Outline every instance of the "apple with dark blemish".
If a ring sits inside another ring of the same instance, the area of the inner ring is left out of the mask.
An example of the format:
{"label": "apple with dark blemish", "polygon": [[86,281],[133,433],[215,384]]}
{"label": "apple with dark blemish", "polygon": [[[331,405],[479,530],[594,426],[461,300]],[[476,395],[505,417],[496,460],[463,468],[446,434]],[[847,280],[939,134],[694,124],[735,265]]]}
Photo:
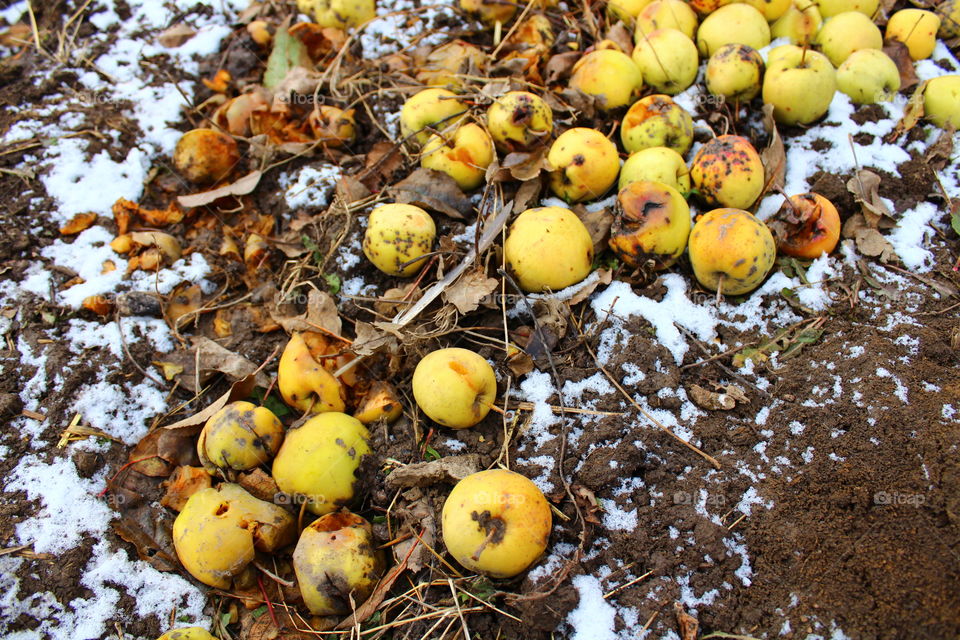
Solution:
{"label": "apple with dark blemish", "polygon": [[693,121],[691,115],[668,95],[655,94],[644,97],[633,104],[625,115],[621,127],[621,140],[625,149],[631,153],[651,147],[668,147],[683,156],[693,143]]}
{"label": "apple with dark blemish", "polygon": [[690,234],[689,243],[689,257],[697,280],[707,289],[731,295],[740,295],[752,291],[764,280],[775,262],[776,246],[770,230],[764,223],[748,212],[738,208],[721,208],[712,210],[698,218]]}
{"label": "apple with dark blemish", "polygon": [[560,135],[551,146],[547,159],[554,169],[550,174],[550,185],[554,194],[570,203],[596,199],[604,195],[615,184],[620,168],[619,158],[616,145],[597,130],[586,128],[573,128]]}
{"label": "apple with dark blemish", "polygon": [[303,333],[294,332],[284,349],[278,367],[277,387],[286,403],[304,413],[340,412],[345,410],[346,392],[340,381],[317,360],[311,351]]}
{"label": "apple with dark blemish", "polygon": [[650,181],[632,182],[619,192],[608,246],[630,267],[639,268],[649,261],[653,261],[655,270],[670,268],[686,247],[691,225],[689,205],[679,191],[665,183]]}
{"label": "apple with dark blemish", "polygon": [[422,167],[440,171],[450,176],[463,191],[469,191],[483,185],[487,168],[495,157],[493,141],[487,132],[476,123],[467,123],[458,128],[452,136],[432,135],[421,152],[420,162]]}
{"label": "apple with dark blemish", "polygon": [[448,552],[460,564],[467,569],[496,578],[510,578],[526,570],[546,550],[552,525],[550,506],[540,489],[526,477],[512,471],[501,469],[492,469],[472,474],[459,481],[447,497],[442,510],[442,536]]}
{"label": "apple with dark blemish", "polygon": [[677,29],[692,39],[694,38],[698,23],[697,15],[688,3],[682,0],[656,0],[646,6],[637,17],[634,34],[634,42],[639,42],[644,36],[658,29],[667,28]]}
{"label": "apple with dark blemish", "polygon": [[707,204],[744,209],[749,208],[757,199],[764,187],[764,168],[760,157],[753,145],[744,137],[732,135],[724,135],[712,139],[701,147],[692,162],[690,174],[692,182],[699,195]]}
{"label": "apple with dark blemish", "polygon": [[504,153],[529,151],[548,142],[553,131],[553,114],[551,109],[543,99],[535,94],[523,91],[511,91],[494,100],[487,112],[487,128],[497,148]]}
{"label": "apple with dark blemish", "polygon": [[760,93],[764,68],[762,57],[753,47],[738,43],[729,43],[720,47],[711,55],[706,68],[706,87],[711,94],[721,96],[731,101],[748,102]]}
{"label": "apple with dark blemish", "polygon": [[237,144],[233,138],[218,130],[207,128],[199,128],[186,132],[177,142],[173,155],[174,166],[180,174],[192,182],[205,185],[214,183],[226,179],[240,160]]}
{"label": "apple with dark blemish", "polygon": [[421,90],[406,100],[401,108],[400,117],[401,133],[405,139],[415,145],[424,145],[433,133],[449,131],[453,131],[466,114],[468,108],[452,91],[436,87]]}
{"label": "apple with dark blemish", "polygon": [[436,235],[436,228],[432,218],[426,211],[416,205],[400,203],[391,203],[378,206],[370,213],[362,245],[363,253],[380,271],[393,276],[409,277],[419,272],[426,263],[425,256],[431,252]]}
{"label": "apple with dark blemish", "polygon": [[827,198],[815,193],[804,193],[789,197],[767,223],[773,234],[779,251],[787,255],[804,259],[814,259],[825,253],[829,254],[835,248],[840,236],[841,222],[837,209]]}
{"label": "apple with dark blemish", "polygon": [[493,404],[497,391],[495,374],[487,361],[475,352],[460,348],[445,348],[428,353],[417,365],[412,378],[412,390],[418,406],[430,419],[441,425],[455,429],[469,428],[484,419]]}

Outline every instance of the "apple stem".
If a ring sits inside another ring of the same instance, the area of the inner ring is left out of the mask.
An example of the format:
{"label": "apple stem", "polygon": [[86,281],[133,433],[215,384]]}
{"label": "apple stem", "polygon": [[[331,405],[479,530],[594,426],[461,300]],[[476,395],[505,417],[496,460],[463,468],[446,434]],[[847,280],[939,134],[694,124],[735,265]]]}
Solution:
{"label": "apple stem", "polygon": [[802,48],[802,52],[800,61],[798,66],[802,68],[805,63],[805,56],[809,47],[809,42],[805,42]]}
{"label": "apple stem", "polygon": [[491,410],[501,415],[506,415],[505,410],[501,408],[497,405],[493,403],[486,403],[486,406]]}
{"label": "apple stem", "polygon": [[718,280],[716,299],[715,303],[718,308],[720,304],[722,299],[722,289],[724,277],[725,274],[721,273]]}

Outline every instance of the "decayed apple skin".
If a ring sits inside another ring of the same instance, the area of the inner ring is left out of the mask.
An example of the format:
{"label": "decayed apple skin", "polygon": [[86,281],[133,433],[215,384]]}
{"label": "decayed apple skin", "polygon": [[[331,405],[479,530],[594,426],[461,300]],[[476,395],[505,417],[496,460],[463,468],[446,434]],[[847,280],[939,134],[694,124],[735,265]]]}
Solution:
{"label": "decayed apple skin", "polygon": [[543,99],[532,93],[521,91],[511,91],[498,98],[492,103],[487,112],[487,127],[496,147],[502,152],[507,153],[532,150],[548,142],[553,130],[553,115],[552,110]]}
{"label": "decayed apple skin", "polygon": [[425,259],[415,260],[431,252],[436,235],[436,227],[431,216],[421,208],[411,204],[391,203],[376,207],[369,216],[362,247],[365,255],[380,271],[392,276],[409,277],[419,272],[427,264]]}
{"label": "decayed apple skin", "polygon": [[468,123],[461,126],[448,138],[435,134],[428,140],[421,153],[421,167],[442,171],[452,177],[463,191],[469,191],[483,185],[487,168],[495,157],[493,140],[482,127],[473,123]]}
{"label": "decayed apple skin", "polygon": [[788,38],[792,44],[801,46],[810,44],[822,25],[823,20],[815,0],[798,0],[799,4],[793,2],[785,13],[771,25],[771,38]]}
{"label": "decayed apple skin", "polygon": [[932,11],[911,8],[898,11],[891,16],[887,22],[885,34],[886,39],[901,41],[906,45],[913,60],[918,60],[930,57],[936,45],[936,36],[940,26],[940,17]]}
{"label": "decayed apple skin", "polygon": [[540,207],[526,210],[515,219],[510,228],[504,246],[504,256],[507,267],[522,289],[528,292],[557,291],[583,280],[591,272],[594,253],[593,242],[587,229],[577,216],[571,211],[562,207]]}
{"label": "decayed apple skin", "polygon": [[467,108],[452,91],[439,88],[429,88],[421,91],[407,99],[401,109],[400,121],[401,133],[405,140],[410,140],[420,145],[425,144],[433,133],[432,128],[441,132],[454,130],[467,112]]}
{"label": "decayed apple skin", "polygon": [[729,100],[748,102],[761,92],[764,67],[763,59],[756,50],[748,45],[737,43],[729,43],[718,48],[709,59],[706,70],[706,85],[711,94],[722,96]]}
{"label": "decayed apple skin", "polygon": [[763,102],[774,105],[774,118],[779,124],[791,125],[812,123],[826,113],[836,91],[836,72],[828,58],[821,53],[793,45],[783,45],[770,50],[762,90]]}
{"label": "decayed apple skin", "polygon": [[286,403],[302,412],[310,412],[319,413],[328,411],[341,412],[345,409],[345,400],[346,394],[342,384],[314,358],[302,334],[296,331],[291,337],[281,356],[278,368],[278,388]]}
{"label": "decayed apple skin", "polygon": [[689,239],[689,257],[697,280],[708,289],[731,295],[740,295],[752,291],[763,281],[775,262],[776,246],[769,228],[761,221],[745,210],[733,208],[713,209],[699,218],[692,229]]}
{"label": "decayed apple skin", "polygon": [[618,50],[606,49],[599,49],[586,54],[574,65],[573,74],[569,83],[571,87],[598,98],[602,108],[609,110],[629,105],[638,98],[643,87],[644,79],[640,69],[630,57]]}
{"label": "decayed apple skin", "polygon": [[694,38],[698,23],[697,15],[691,7],[682,0],[656,0],[644,8],[637,17],[634,35],[635,42],[639,42],[644,35],[662,28],[673,28],[679,30],[690,38]]}
{"label": "decayed apple skin", "polygon": [[496,378],[492,368],[487,361],[475,352],[460,348],[445,348],[431,352],[420,360],[414,372],[412,383],[414,397],[421,410],[434,422],[453,429],[465,429],[478,423],[487,415],[496,396]]}
{"label": "decayed apple skin", "polygon": [[292,557],[299,590],[308,609],[315,615],[325,616],[349,614],[355,607],[359,607],[372,593],[384,569],[382,554],[376,549],[371,524],[361,517],[349,512],[339,512],[326,514],[313,522],[302,533]]}
{"label": "decayed apple skin", "polygon": [[764,16],[753,6],[738,2],[721,7],[705,18],[697,32],[697,46],[702,57],[709,57],[722,45],[730,43],[746,44],[756,49],[761,49],[770,43],[770,28]]}
{"label": "decayed apple skin", "polygon": [[643,181],[652,181],[661,182],[675,188],[683,194],[689,193],[691,189],[689,170],[682,156],[672,149],[665,147],[650,147],[631,154],[621,168],[618,189],[621,190],[632,182]]}
{"label": "decayed apple skin", "polygon": [[550,507],[542,493],[529,479],[512,471],[493,469],[473,474],[458,482],[445,501],[442,511],[442,535],[448,551],[458,563],[470,570],[496,578],[509,578],[517,575],[529,567],[546,549],[552,524]]}
{"label": "decayed apple skin", "polygon": [[216,468],[241,471],[248,470],[270,461],[279,449],[283,439],[284,431],[283,426],[279,419],[266,407],[259,407],[249,402],[237,401],[228,404],[210,418],[206,423],[198,439],[198,453],[202,451],[201,461],[205,458]]}
{"label": "decayed apple skin", "polygon": [[695,44],[684,34],[676,29],[666,28],[656,30],[645,35],[639,39],[632,54],[633,61],[641,71],[647,84],[656,91],[667,94],[674,95],[688,88],[695,81],[699,66],[699,55]]}
{"label": "decayed apple skin", "polygon": [[225,483],[215,488],[202,489],[191,496],[174,522],[173,539],[177,555],[188,572],[204,584],[221,589],[229,589],[233,578],[241,573],[254,558],[256,551],[273,551],[289,544],[296,538],[296,520],[281,507],[255,498],[237,484]]}
{"label": "decayed apple skin", "polygon": [[827,56],[835,67],[839,67],[855,51],[867,49],[881,50],[883,46],[883,37],[879,29],[870,18],[857,11],[849,11],[837,15],[827,20],[815,38],[815,43],[819,45],[823,54]]}
{"label": "decayed apple skin", "polygon": [[354,412],[354,417],[365,425],[383,421],[389,424],[397,420],[402,413],[403,405],[394,386],[386,381],[374,381]]}
{"label": "decayed apple skin", "polygon": [[200,627],[183,627],[181,628],[173,629],[158,637],[157,640],[217,640],[207,630]]}
{"label": "decayed apple skin", "polygon": [[198,128],[187,132],[180,138],[174,150],[173,159],[174,165],[178,172],[192,182],[199,184],[212,184],[227,177],[240,160],[237,144],[232,137],[214,129]]}
{"label": "decayed apple skin", "polygon": [[945,128],[949,125],[955,128],[960,128],[960,75],[954,74],[937,77],[928,81],[924,90],[924,103],[925,117],[939,127]]}
{"label": "decayed apple skin", "polygon": [[683,156],[693,143],[693,121],[691,115],[667,95],[655,94],[642,98],[634,103],[627,112],[621,125],[621,140],[624,147],[630,153],[651,147],[663,146],[672,149]]}
{"label": "decayed apple skin", "polygon": [[740,136],[724,135],[713,139],[702,146],[695,157],[690,172],[692,183],[702,199],[708,204],[743,209],[750,207],[756,200],[763,189],[765,176],[761,158],[753,146],[747,139]]}
{"label": "decayed apple skin", "polygon": [[888,101],[900,90],[901,82],[898,68],[891,58],[881,50],[871,49],[862,49],[851,54],[837,70],[836,76],[837,88],[857,104],[871,104]]}
{"label": "decayed apple skin", "polygon": [[356,472],[364,456],[370,454],[369,433],[364,425],[352,416],[336,412],[328,412],[316,416],[288,430],[287,436],[273,463],[272,474],[280,490],[288,495],[291,500],[303,500],[310,511],[317,515],[327,514],[351,502],[355,496]]}
{"label": "decayed apple skin", "polygon": [[789,204],[785,201],[780,210],[769,219],[767,224],[773,234],[779,251],[787,255],[804,259],[814,259],[825,253],[831,253],[839,240],[841,225],[840,217],[834,205],[827,198],[815,193],[804,193],[789,197]]}
{"label": "decayed apple skin", "polygon": [[598,198],[608,191],[616,181],[620,166],[616,145],[597,130],[586,128],[573,128],[560,135],[551,146],[547,159],[554,169],[550,174],[550,185],[554,194],[570,203]]}
{"label": "decayed apple skin", "polygon": [[634,268],[642,266],[649,260],[654,260],[654,269],[661,270],[672,266],[685,249],[691,226],[689,206],[678,190],[664,183],[649,181],[630,182],[618,195],[609,242],[610,247],[625,263]]}

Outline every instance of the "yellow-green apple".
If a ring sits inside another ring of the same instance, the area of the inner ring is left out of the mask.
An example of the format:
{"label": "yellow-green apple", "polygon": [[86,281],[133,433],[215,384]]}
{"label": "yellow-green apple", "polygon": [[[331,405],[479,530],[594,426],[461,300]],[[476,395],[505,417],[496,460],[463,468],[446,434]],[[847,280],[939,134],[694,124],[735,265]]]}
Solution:
{"label": "yellow-green apple", "polygon": [[740,295],[752,291],[763,281],[775,262],[776,246],[769,228],[761,221],[748,212],[738,208],[721,208],[712,210],[698,218],[690,234],[689,243],[689,257],[696,279],[707,289],[731,295]]}
{"label": "yellow-green apple", "polygon": [[941,128],[945,128],[949,125],[956,129],[960,127],[960,75],[953,74],[941,76],[930,80],[926,83],[923,95],[924,99],[924,109],[926,118]]}
{"label": "yellow-green apple", "polygon": [[803,259],[814,259],[825,253],[831,253],[838,242],[841,230],[841,220],[835,207],[827,198],[815,193],[804,193],[789,197],[775,214],[768,220],[767,224],[774,236],[777,247],[782,254]]}
{"label": "yellow-green apple", "polygon": [[618,189],[621,190],[632,182],[645,181],[654,181],[663,183],[673,187],[684,194],[690,192],[690,183],[689,170],[682,156],[674,150],[669,148],[660,146],[642,149],[630,155],[621,168]]}
{"label": "yellow-green apple", "polygon": [[744,137],[732,135],[724,135],[715,138],[704,144],[698,151],[691,165],[690,175],[692,183],[702,200],[711,205],[744,209],[749,208],[756,200],[762,191],[765,183],[764,168],[760,157],[753,145]]}
{"label": "yellow-green apple", "polygon": [[504,257],[507,268],[522,289],[529,292],[556,291],[577,283],[584,279],[591,271],[594,253],[593,242],[585,226],[573,212],[562,207],[553,206],[529,209],[521,213],[511,225],[504,246]]}
{"label": "yellow-green apple", "polygon": [[625,115],[621,127],[621,140],[626,150],[631,153],[650,147],[663,146],[670,148],[682,155],[688,151],[693,141],[693,121],[691,115],[669,96],[660,94],[654,94],[640,99],[632,105]]}
{"label": "yellow-green apple", "polygon": [[821,53],[793,45],[782,45],[769,52],[762,93],[764,102],[773,105],[775,118],[778,123],[789,125],[813,123],[827,112],[836,90],[836,72],[829,59]]}
{"label": "yellow-green apple", "polygon": [[542,492],[527,478],[510,470],[492,469],[470,475],[458,482],[445,501],[442,511],[442,537],[450,555],[465,568],[497,578],[508,578],[518,575],[533,563],[546,549],[552,525],[551,510]]}
{"label": "yellow-green apple", "polygon": [[400,119],[401,133],[405,139],[412,140],[420,145],[425,144],[433,133],[454,130],[467,112],[467,108],[452,91],[440,88],[429,88],[420,91],[406,100],[401,109]]}
{"label": "yellow-green apple", "polygon": [[628,25],[633,25],[636,18],[645,7],[654,0],[610,0],[607,4],[607,10],[614,18],[622,21]]}
{"label": "yellow-green apple", "polygon": [[639,96],[643,86],[644,79],[641,70],[631,57],[618,50],[608,49],[597,49],[580,58],[573,68],[573,74],[569,82],[570,86],[592,96],[596,96],[603,109],[614,109],[632,104]]}
{"label": "yellow-green apple", "polygon": [[535,94],[523,91],[511,91],[494,100],[487,112],[487,127],[498,149],[505,153],[517,151],[529,151],[548,142],[553,129],[553,115],[551,109],[544,100]]}
{"label": "yellow-green apple", "polygon": [[902,42],[906,45],[913,60],[918,60],[930,57],[936,45],[936,36],[940,26],[940,17],[932,11],[911,8],[898,11],[891,16],[887,22],[885,35],[887,40],[896,40]]}
{"label": "yellow-green apple", "polygon": [[670,28],[677,29],[693,40],[697,27],[698,21],[696,13],[684,0],[656,0],[645,7],[637,17],[634,36],[636,41],[640,40],[643,34],[663,28]]}
{"label": "yellow-green apple", "polygon": [[411,204],[389,203],[377,207],[370,213],[362,247],[365,255],[379,270],[389,275],[405,277],[411,276],[419,272],[425,264],[427,260],[417,259],[431,252],[436,233],[436,227],[430,215],[420,207]]}
{"label": "yellow-green apple", "polygon": [[753,6],[738,2],[721,7],[705,18],[697,32],[697,46],[703,58],[708,58],[722,45],[730,43],[746,44],[756,49],[766,47],[770,42],[770,28],[764,16]]}
{"label": "yellow-green apple", "polygon": [[771,38],[788,38],[792,44],[800,46],[809,45],[821,27],[823,21],[815,0],[795,0],[784,14],[771,25]]}
{"label": "yellow-green apple", "polygon": [[852,53],[837,70],[836,76],[837,88],[858,104],[869,104],[888,101],[896,94],[901,85],[899,70],[891,58],[881,50],[873,49],[864,49]]}
{"label": "yellow-green apple", "polygon": [[817,0],[818,7],[822,18],[829,18],[848,11],[857,11],[871,18],[875,15],[879,6],[879,0]]}
{"label": "yellow-green apple", "polygon": [[839,67],[852,53],[859,50],[870,49],[881,50],[883,46],[883,37],[879,29],[868,16],[856,11],[848,11],[827,19],[815,38],[815,42],[835,67]]}
{"label": "yellow-green apple", "polygon": [[317,360],[311,352],[303,333],[294,331],[283,352],[279,362],[277,384],[280,393],[286,403],[304,413],[341,412],[345,409],[346,391],[340,381]]}
{"label": "yellow-green apple", "polygon": [[737,0],[752,6],[763,14],[764,18],[770,23],[774,22],[787,12],[792,3],[792,0]]}
{"label": "yellow-green apple", "polygon": [[685,249],[691,225],[689,206],[681,193],[673,187],[661,182],[649,181],[631,182],[619,192],[609,241],[609,245],[619,258],[632,267],[639,267],[652,260],[655,269],[660,270],[671,267]]}
{"label": "yellow-green apple", "polygon": [[346,29],[359,26],[375,17],[376,13],[375,0],[298,0],[298,7],[302,13],[312,16],[319,26],[327,28]]}
{"label": "yellow-green apple", "polygon": [[706,68],[706,87],[711,94],[722,96],[728,100],[749,102],[761,91],[764,66],[762,58],[756,50],[748,45],[737,43],[729,43],[720,47],[711,55]]}
{"label": "yellow-green apple", "polygon": [[441,425],[455,429],[468,428],[480,422],[489,412],[497,393],[496,378],[491,365],[479,354],[463,348],[444,348],[432,352],[423,357],[416,366],[412,379],[412,390],[418,406],[430,419]]}
{"label": "yellow-green apple", "polygon": [[595,199],[605,194],[616,181],[620,166],[616,145],[595,129],[583,128],[572,128],[560,135],[553,143],[547,156],[547,160],[553,168],[550,174],[550,186],[555,195],[571,203]]}
{"label": "yellow-green apple", "polygon": [[667,94],[674,95],[688,88],[696,78],[699,66],[699,58],[696,46],[684,33],[672,28],[663,28],[643,35],[637,42],[632,54],[633,60],[640,69],[647,84],[657,91]]}
{"label": "yellow-green apple", "polygon": [[479,187],[484,181],[486,170],[495,156],[493,141],[483,128],[473,123],[468,123],[459,127],[452,136],[446,138],[438,134],[431,136],[421,153],[421,167],[441,171],[452,177],[463,191],[468,191]]}

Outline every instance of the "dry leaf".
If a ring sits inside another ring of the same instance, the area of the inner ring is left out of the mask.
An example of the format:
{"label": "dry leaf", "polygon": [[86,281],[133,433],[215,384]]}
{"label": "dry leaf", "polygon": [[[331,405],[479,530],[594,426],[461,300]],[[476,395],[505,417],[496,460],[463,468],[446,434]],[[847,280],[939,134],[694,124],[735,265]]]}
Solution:
{"label": "dry leaf", "polygon": [[59,230],[60,234],[65,235],[73,235],[78,234],[90,227],[97,220],[97,214],[92,213],[79,213],[75,215],[63,226]]}
{"label": "dry leaf", "polygon": [[179,196],[177,200],[181,206],[190,208],[202,206],[209,204],[221,198],[233,196],[240,196],[250,194],[257,186],[262,176],[262,172],[257,170],[239,179],[233,183],[213,190],[196,194],[185,196]]}
{"label": "dry leaf", "polygon": [[951,126],[941,132],[936,142],[930,146],[924,156],[924,160],[927,166],[936,171],[941,171],[947,164],[951,162],[954,156],[954,139],[955,131]]}
{"label": "dry leaf", "polygon": [[785,184],[786,162],[785,148],[773,117],[773,106],[769,104],[763,104],[763,124],[765,129],[770,137],[768,144],[761,154],[761,158],[765,173],[765,192],[782,190]]}
{"label": "dry leaf", "polygon": [[466,273],[449,288],[443,292],[442,296],[445,302],[452,304],[462,314],[467,314],[477,309],[483,300],[496,290],[499,284],[499,280],[487,276],[481,268]]}
{"label": "dry leaf", "polygon": [[247,473],[241,474],[238,479],[239,484],[255,497],[268,502],[273,502],[277,493],[279,492],[279,488],[274,479],[258,467]]}
{"label": "dry leaf", "polygon": [[573,68],[576,63],[583,54],[577,51],[571,51],[552,56],[547,62],[544,68],[544,80],[546,84],[554,84],[570,76]]}
{"label": "dry leaf", "polygon": [[692,402],[703,409],[712,410],[730,410],[736,407],[736,401],[731,395],[724,393],[718,393],[710,391],[698,385],[693,384],[687,390]]}
{"label": "dry leaf", "polygon": [[191,39],[196,35],[196,31],[184,23],[179,23],[170,27],[159,34],[157,39],[161,46],[168,48],[176,48],[181,46]]}
{"label": "dry leaf", "polygon": [[197,427],[204,424],[211,417],[228,403],[248,398],[257,384],[256,375],[249,375],[233,383],[229,390],[203,410],[195,414],[163,428],[163,430],[185,430]]}
{"label": "dry leaf", "polygon": [[594,250],[594,255],[598,256],[607,248],[610,235],[610,230],[613,223],[613,214],[608,208],[590,209],[582,205],[575,205],[572,210],[577,216],[587,229],[593,242]]}
{"label": "dry leaf", "polygon": [[538,203],[542,188],[542,181],[538,179],[535,179],[522,182],[514,198],[513,212],[518,214],[527,209],[533,204]]}
{"label": "dry leaf", "polygon": [[593,274],[580,283],[574,293],[568,298],[568,305],[571,307],[587,299],[602,283],[604,285],[612,283],[612,271],[607,269],[597,269]]}
{"label": "dry leaf", "polygon": [[[215,374],[222,373],[235,380],[242,379],[254,374],[258,366],[246,358],[227,349],[212,340],[203,336],[192,337],[192,348],[188,351],[181,351],[169,356],[171,362],[184,368],[179,375],[181,386],[196,393],[198,381],[202,388]],[[263,387],[269,386],[269,380],[265,373],[259,372],[254,376],[256,384]],[[196,371],[199,364],[199,373]]]}
{"label": "dry leaf", "polygon": [[444,214],[456,219],[464,219],[472,210],[471,200],[461,191],[455,180],[445,173],[431,169],[419,168],[405,179],[389,188],[386,194],[397,202],[413,204]]}
{"label": "dry leaf", "polygon": [[380,351],[395,352],[399,346],[398,341],[396,336],[368,323],[357,321],[355,325],[356,337],[351,347],[351,351],[357,355],[371,355]]}
{"label": "dry leaf", "polygon": [[389,491],[394,491],[401,488],[418,487],[425,487],[440,483],[448,483],[453,484],[474,473],[481,469],[480,460],[478,454],[468,454],[456,456],[448,456],[428,462],[409,464],[393,469],[385,480],[385,485]]}
{"label": "dry leaf", "polygon": [[896,258],[895,250],[888,240],[876,229],[868,226],[862,213],[857,213],[844,223],[842,230],[843,236],[854,240],[858,251],[863,255],[869,257],[879,257],[882,262],[887,263]]}
{"label": "dry leaf", "polygon": [[901,84],[900,91],[905,91],[916,85],[920,81],[915,71],[914,62],[910,56],[908,47],[902,42],[897,40],[885,40],[883,47],[883,52],[887,54],[895,63],[899,71]]}
{"label": "dry leaf", "polygon": [[[364,185],[368,188],[377,191],[381,189],[383,185],[391,183],[396,172],[403,167],[403,159],[399,145],[386,141],[382,141],[375,144],[367,154],[365,160],[365,169],[362,180]],[[355,201],[362,198],[354,198]]]}
{"label": "dry leaf", "polygon": [[293,315],[295,308],[291,303],[283,301],[280,291],[274,294],[272,304],[269,310],[270,316],[289,333],[296,331],[315,331],[319,328],[338,336],[342,335],[342,323],[338,313],[335,300],[328,293],[311,288],[307,296],[305,313]]}
{"label": "dry leaf", "polygon": [[683,607],[679,602],[674,602],[674,608],[681,640],[697,640],[699,627],[699,623],[697,619],[685,612]]}
{"label": "dry leaf", "polygon": [[895,218],[881,198],[878,191],[881,180],[880,176],[868,169],[860,169],[856,175],[847,182],[847,188],[861,205],[864,219],[868,226],[875,229],[882,228],[892,228],[895,224]]}
{"label": "dry leaf", "polygon": [[[151,532],[135,517],[126,515],[112,521],[112,528],[119,537],[129,543],[134,545],[141,560],[147,562],[157,570],[165,572],[177,572],[181,566],[171,545],[167,550],[157,539],[160,527],[155,521],[150,523]],[[148,511],[156,511],[151,506]]]}
{"label": "dry leaf", "polygon": [[884,140],[888,143],[893,143],[902,135],[912,129],[924,117],[924,102],[923,95],[928,81],[925,81],[917,87],[909,100],[903,116],[894,129]]}

